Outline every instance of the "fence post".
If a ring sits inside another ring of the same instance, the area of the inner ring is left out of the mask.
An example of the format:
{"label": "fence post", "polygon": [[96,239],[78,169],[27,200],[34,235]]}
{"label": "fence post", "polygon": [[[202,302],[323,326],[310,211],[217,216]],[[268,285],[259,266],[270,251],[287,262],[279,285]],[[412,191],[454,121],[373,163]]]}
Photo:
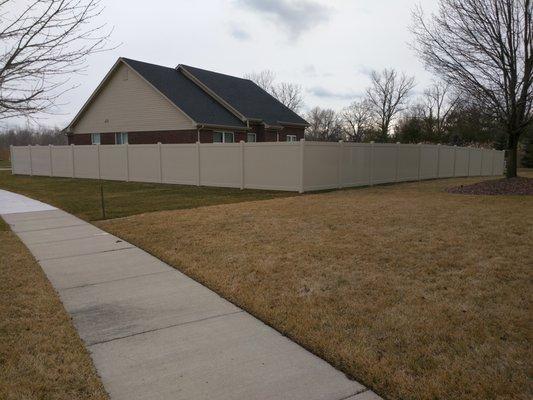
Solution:
{"label": "fence post", "polygon": [[421,163],[422,147],[422,143],[418,143],[418,181],[422,180],[421,179]]}
{"label": "fence post", "polygon": [[97,152],[97,165],[98,179],[101,180],[101,171],[100,154],[100,144],[96,144]]}
{"label": "fence post", "polygon": [[299,193],[303,193],[304,191],[304,160],[305,148],[304,150],[305,143],[305,139],[300,139],[300,145],[299,143],[300,149],[300,176],[299,189]]}
{"label": "fence post", "polygon": [[245,167],[244,150],[245,152],[244,145],[244,141],[240,140],[239,144],[240,154],[241,174],[241,181],[240,188],[242,191],[245,187],[245,173],[244,169]]}
{"label": "fence post", "polygon": [[374,141],[371,141],[370,144],[370,157],[369,176],[369,185],[372,186],[373,186],[374,165]]}
{"label": "fence post", "polygon": [[343,140],[339,140],[339,152],[337,160],[338,164],[338,175],[337,180],[338,178],[337,187],[339,189],[343,187],[343,178],[342,180],[343,174],[342,168],[343,166],[343,150],[344,144]]}
{"label": "fence post", "polygon": [[197,141],[196,144],[197,163],[197,168],[196,185],[199,186],[201,185],[201,172],[200,168],[201,164],[200,159],[200,142]]}
{"label": "fence post", "polygon": [[439,178],[440,174],[440,153],[441,145],[439,142],[437,145],[437,170],[436,177]]}
{"label": "fence post", "polygon": [[13,153],[14,155],[13,149],[13,145],[10,145],[10,157],[11,171],[13,176],[14,174],[14,160]]}
{"label": "fence post", "polygon": [[129,144],[127,143],[122,146],[125,146],[126,154],[126,181],[129,182],[130,180],[130,174],[129,155]]}
{"label": "fence post", "polygon": [[467,149],[468,149],[467,166],[467,176],[471,176],[470,173],[470,168],[471,152],[471,148],[469,145]]}
{"label": "fence post", "polygon": [[457,149],[457,145],[454,145],[454,152],[453,169],[453,177],[456,177],[456,159]]}
{"label": "fence post", "polygon": [[162,146],[161,142],[158,142],[157,145],[158,149],[159,165],[159,182],[162,183],[163,183],[163,173],[162,154]]}
{"label": "fence post", "polygon": [[75,157],[74,144],[71,144],[71,153],[72,171],[72,178],[75,178]]}
{"label": "fence post", "polygon": [[30,176],[33,176],[33,169],[32,152],[32,146],[30,145],[28,145],[29,151],[30,170]]}
{"label": "fence post", "polygon": [[492,149],[491,151],[492,155],[491,164],[491,176],[494,176],[495,159],[496,153],[496,149]]}
{"label": "fence post", "polygon": [[399,162],[400,146],[400,142],[396,142],[396,161],[395,182],[398,182],[399,178]]}
{"label": "fence post", "polygon": [[53,145],[49,144],[49,156],[50,172],[50,176],[53,177],[53,159],[52,150],[52,146]]}

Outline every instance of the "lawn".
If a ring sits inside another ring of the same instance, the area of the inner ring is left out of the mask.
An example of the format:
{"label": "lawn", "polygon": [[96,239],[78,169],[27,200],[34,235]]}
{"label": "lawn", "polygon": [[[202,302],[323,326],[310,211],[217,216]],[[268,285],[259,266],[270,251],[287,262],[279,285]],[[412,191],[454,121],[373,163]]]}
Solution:
{"label": "lawn", "polygon": [[[102,181],[105,202],[106,218],[114,218],[154,211],[191,208],[203,206],[294,196],[296,193],[258,190],[244,190],[228,188],[199,187],[193,186],[127,182],[109,181]],[[18,175],[12,175],[10,171],[0,171],[0,189],[12,191],[50,204],[90,221],[103,219],[101,206],[100,185],[98,180],[64,178],[34,177]]]}
{"label": "lawn", "polygon": [[0,390],[0,399],[5,400],[35,399],[104,400],[108,397],[96,373],[91,360],[62,305],[57,295],[39,266],[25,247],[0,219]]}
{"label": "lawn", "polygon": [[183,210],[158,212],[99,222],[100,227],[138,245],[214,290],[389,399],[527,399],[532,393],[532,291],[533,196],[478,196],[451,194],[444,191],[446,187],[476,182],[483,178],[463,178],[346,190],[264,201],[222,205]]}

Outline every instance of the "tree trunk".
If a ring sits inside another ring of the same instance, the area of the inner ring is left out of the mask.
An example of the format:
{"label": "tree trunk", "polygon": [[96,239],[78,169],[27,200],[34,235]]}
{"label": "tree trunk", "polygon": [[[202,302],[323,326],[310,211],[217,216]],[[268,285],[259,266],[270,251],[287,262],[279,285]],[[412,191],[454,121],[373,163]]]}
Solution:
{"label": "tree trunk", "polygon": [[512,178],[517,176],[517,147],[518,141],[515,133],[509,133],[508,147],[507,156],[507,163],[506,178]]}

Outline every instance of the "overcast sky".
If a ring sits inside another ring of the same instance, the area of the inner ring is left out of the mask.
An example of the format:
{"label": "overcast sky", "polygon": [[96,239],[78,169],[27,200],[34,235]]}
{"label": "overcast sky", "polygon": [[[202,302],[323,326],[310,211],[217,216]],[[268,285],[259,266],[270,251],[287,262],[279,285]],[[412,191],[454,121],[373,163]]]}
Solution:
{"label": "overcast sky", "polygon": [[237,76],[250,72],[269,69],[275,72],[278,80],[298,83],[304,88],[305,110],[316,106],[340,109],[362,95],[369,82],[368,74],[373,69],[394,68],[416,77],[418,93],[428,84],[432,78],[407,44],[413,40],[408,28],[411,22],[410,14],[415,4],[421,4],[426,12],[436,11],[436,0],[196,0],[132,0],[126,1],[102,0],[105,7],[101,20],[114,29],[109,45],[121,44],[116,50],[90,56],[86,73],[72,78],[79,86],[62,97],[60,110],[57,114],[40,119],[41,124],[64,127],[92,92],[118,57],[122,56],[172,67],[180,63]]}

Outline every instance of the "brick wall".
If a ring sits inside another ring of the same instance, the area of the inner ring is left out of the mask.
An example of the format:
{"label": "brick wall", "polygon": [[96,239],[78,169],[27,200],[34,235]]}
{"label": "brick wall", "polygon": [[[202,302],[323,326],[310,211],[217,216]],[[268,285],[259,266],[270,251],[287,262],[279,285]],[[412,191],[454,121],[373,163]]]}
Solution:
{"label": "brick wall", "polygon": [[[164,143],[196,143],[198,136],[197,130],[179,130],[175,131],[128,132],[128,144],[154,144],[159,142]],[[271,141],[277,141],[278,130],[265,130],[262,125],[255,125],[251,127],[251,132],[256,133],[258,142]],[[78,145],[91,145],[91,134],[74,134],[68,136],[68,143]],[[304,137],[304,128],[287,127],[279,132],[279,141],[286,141],[286,134],[296,134],[298,140]],[[200,130],[200,142],[205,143],[211,143],[213,140],[213,130]],[[115,133],[101,133],[101,144],[115,144]],[[235,141],[247,141],[247,132],[241,131],[235,131]]]}

